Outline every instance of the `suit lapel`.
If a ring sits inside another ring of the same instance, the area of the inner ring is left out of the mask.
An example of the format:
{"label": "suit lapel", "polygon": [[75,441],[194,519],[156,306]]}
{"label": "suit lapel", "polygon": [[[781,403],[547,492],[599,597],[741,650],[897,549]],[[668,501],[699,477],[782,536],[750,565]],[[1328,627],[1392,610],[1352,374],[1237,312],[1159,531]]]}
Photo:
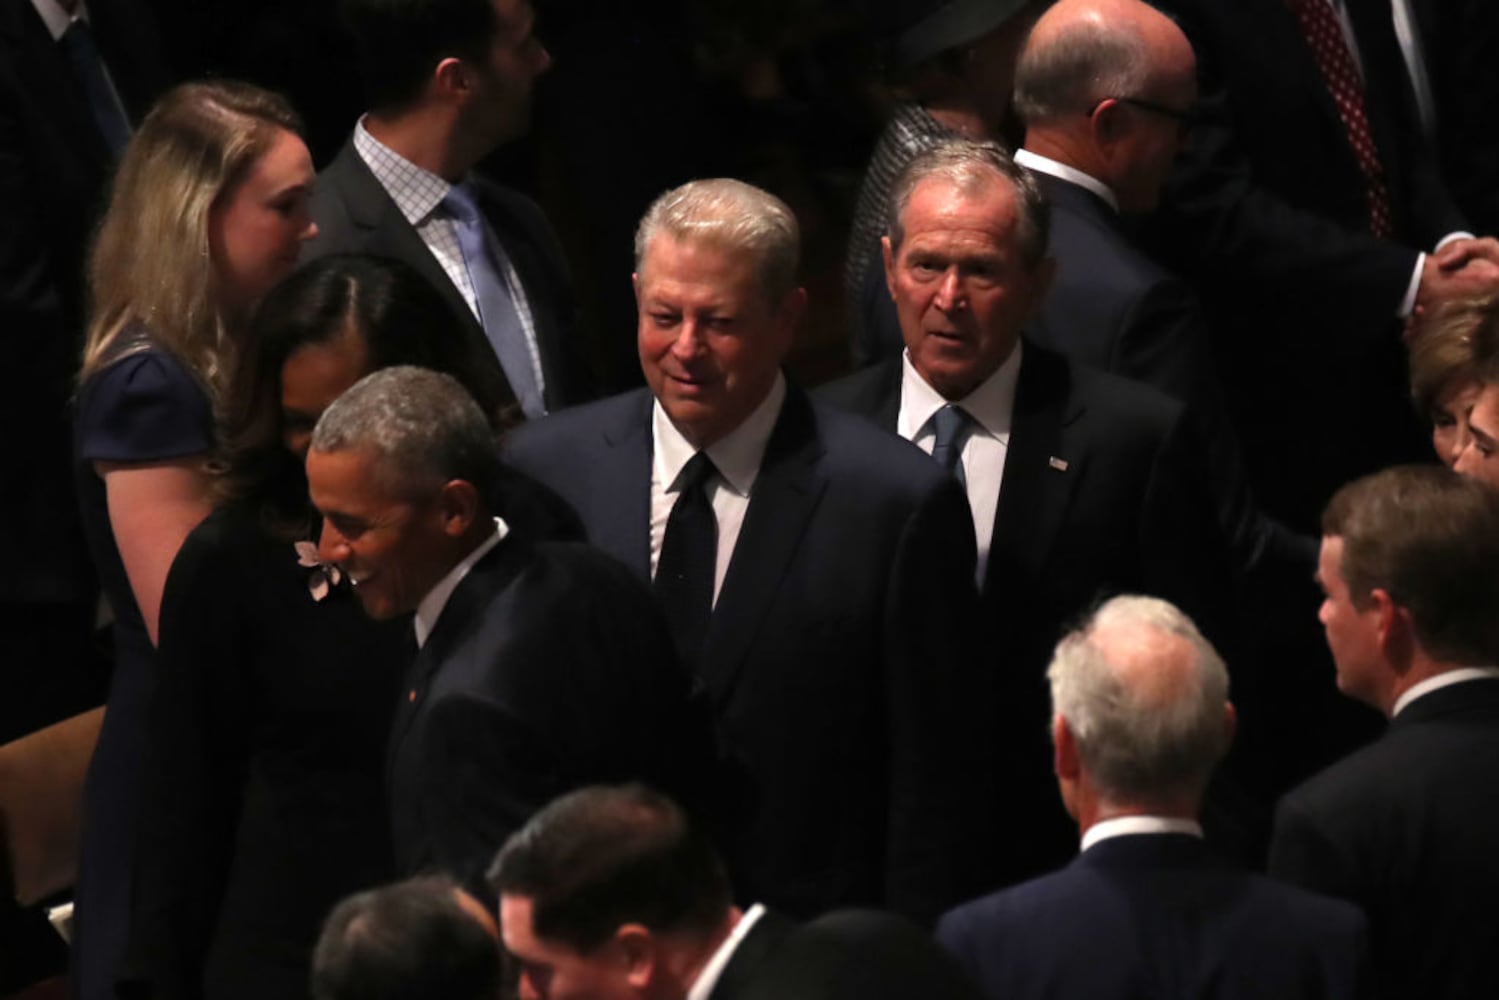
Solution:
{"label": "suit lapel", "polygon": [[823,452],[811,403],[800,390],[789,386],[785,402],[767,446],[749,505],[707,633],[702,660],[703,676],[715,701],[724,700],[765,615],[779,593],[782,582],[801,543],[803,531],[827,484],[816,466]]}
{"label": "suit lapel", "polygon": [[1081,407],[1072,403],[1069,366],[1057,355],[1026,340],[1018,379],[1010,440],[1007,451],[987,570],[986,595],[1006,590],[1008,581],[1034,579],[1042,570],[1076,483],[1083,472],[1084,455],[1070,443],[1064,430],[1081,414]]}
{"label": "suit lapel", "polygon": [[596,528],[589,541],[627,565],[646,583],[650,583],[650,480],[653,457],[651,426],[653,397],[647,390],[639,390],[624,401],[626,409],[623,421],[606,421],[598,464],[591,481],[599,486],[589,498],[595,512],[584,520]]}

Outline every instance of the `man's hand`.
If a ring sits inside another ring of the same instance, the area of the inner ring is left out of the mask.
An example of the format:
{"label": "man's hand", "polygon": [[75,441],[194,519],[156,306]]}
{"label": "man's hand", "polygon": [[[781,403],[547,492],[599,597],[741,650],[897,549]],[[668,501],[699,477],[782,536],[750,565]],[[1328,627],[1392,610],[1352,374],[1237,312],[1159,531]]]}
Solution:
{"label": "man's hand", "polygon": [[1499,242],[1491,238],[1455,240],[1425,259],[1414,308],[1405,325],[1404,337],[1408,344],[1419,336],[1424,322],[1448,303],[1499,294]]}

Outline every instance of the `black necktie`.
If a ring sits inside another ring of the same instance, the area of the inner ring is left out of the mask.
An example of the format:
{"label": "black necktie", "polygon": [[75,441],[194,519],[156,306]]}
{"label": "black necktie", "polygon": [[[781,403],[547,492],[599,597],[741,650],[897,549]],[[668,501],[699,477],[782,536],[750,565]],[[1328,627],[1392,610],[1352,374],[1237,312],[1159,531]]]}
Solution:
{"label": "black necktie", "polygon": [[130,127],[107,79],[102,58],[88,23],[80,19],[74,19],[62,36],[59,42],[71,62],[75,75],[83,88],[93,118],[101,136],[112,153],[118,157],[130,139]]}
{"label": "black necktie", "polygon": [[691,458],[678,477],[679,491],[667,522],[654,581],[654,589],[663,608],[684,664],[694,669],[702,647],[712,609],[717,547],[717,521],[705,488],[707,480],[718,471],[706,454],[700,451]]}
{"label": "black necktie", "polygon": [[973,419],[963,408],[949,404],[940,408],[932,418],[935,431],[935,437],[932,457],[966,487],[966,476],[961,460],[964,439]]}

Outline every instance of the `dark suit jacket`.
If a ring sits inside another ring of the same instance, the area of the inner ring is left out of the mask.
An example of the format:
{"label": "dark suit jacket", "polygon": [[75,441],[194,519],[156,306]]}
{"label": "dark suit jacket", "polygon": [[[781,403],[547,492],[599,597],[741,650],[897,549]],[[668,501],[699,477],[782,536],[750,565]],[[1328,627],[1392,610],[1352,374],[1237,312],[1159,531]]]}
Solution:
{"label": "dark suit jacket", "polygon": [[1169,265],[1199,286],[1216,337],[1224,379],[1256,492],[1268,511],[1299,531],[1314,532],[1322,506],[1342,482],[1402,459],[1429,455],[1406,401],[1403,351],[1396,315],[1421,250],[1462,224],[1413,122],[1413,101],[1392,29],[1389,0],[1347,0],[1365,76],[1368,118],[1390,191],[1395,239],[1382,241],[1369,234],[1365,183],[1329,92],[1294,15],[1282,0],[1165,0],[1161,6],[1177,17],[1197,51],[1203,121],[1177,163],[1153,226],[1158,247]]}
{"label": "dark suit jacket", "polygon": [[1225,535],[1233,548],[1235,569],[1250,571],[1264,558],[1295,562],[1306,575],[1313,572],[1317,549],[1309,537],[1296,536],[1260,511],[1251,493],[1237,436],[1230,424],[1211,351],[1210,333],[1194,291],[1138,248],[1116,211],[1093,193],[1074,183],[1037,171],[1032,173],[1053,207],[1049,254],[1058,262],[1057,280],[1029,329],[1037,341],[1086,366],[1119,374],[1152,386],[1185,403],[1201,434]]}
{"label": "dark suit jacket", "polygon": [[[91,602],[96,588],[79,528],[69,462],[71,452],[68,410],[80,357],[85,320],[85,258],[93,229],[105,206],[112,157],[93,121],[86,96],[66,56],[28,0],[0,2],[0,220],[0,346],[6,358],[0,376],[0,426],[9,428],[0,449],[0,587],[0,602]],[[138,120],[165,83],[148,11],[132,0],[101,0],[88,6],[96,40],[127,112]]]}
{"label": "dark suit jacket", "polygon": [[800,926],[774,912],[764,913],[732,954],[707,1000],[907,1000],[918,997],[928,1000],[978,1000],[979,993],[963,973],[924,931],[891,914],[873,911],[847,910],[833,912]]}
{"label": "dark suit jacket", "polygon": [[[479,322],[430,250],[361,158],[350,140],[332,163],[319,174],[310,209],[320,232],[304,249],[303,260],[335,253],[363,253],[400,260],[419,271],[445,298],[470,334],[475,355],[489,366],[480,374],[491,389],[489,396],[513,403],[514,395]],[[473,179],[480,207],[519,275],[533,319],[546,384],[545,401],[549,411],[592,398],[592,379],[585,362],[574,307],[575,296],[560,245],[538,206],[524,195],[477,177]],[[524,420],[516,408],[505,422]]]}
{"label": "dark suit jacket", "polygon": [[1199,839],[1182,834],[1123,836],[1102,841],[1057,872],[960,907],[943,917],[936,935],[993,1000],[1040,1000],[1052,997],[1085,997],[1095,1000],[1182,1000],[1277,997],[1283,1000],[1325,1000],[1370,996],[1365,918],[1356,908],[1234,869],[1217,859]]}
{"label": "dark suit jacket", "polygon": [[1459,998],[1499,995],[1499,924],[1491,903],[1499,894],[1499,783],[1499,681],[1478,680],[1436,690],[1414,701],[1392,721],[1384,737],[1324,771],[1285,797],[1278,810],[1269,863],[1270,874],[1359,904],[1370,917],[1372,947],[1384,997]]}
{"label": "dark suit jacket", "polygon": [[707,716],[689,698],[690,679],[679,669],[669,634],[648,590],[615,562],[580,544],[530,541],[515,531],[478,562],[456,589],[410,669],[393,721],[386,768],[396,867],[407,874],[432,869],[447,871],[487,897],[481,876],[506,838],[555,796],[588,784],[641,780],[674,796],[690,810],[702,803],[714,748]]}
{"label": "dark suit jacket", "polygon": [[[972,533],[961,494],[920,452],[847,416],[823,409],[792,387],[768,444],[742,529],[710,623],[699,667],[727,755],[745,777],[753,797],[728,849],[740,898],[763,901],[800,915],[847,903],[887,903],[928,919],[967,885],[987,883],[982,852],[994,790],[984,777],[991,759],[981,708],[991,703],[986,679],[967,652],[966,631],[974,616]],[[652,396],[642,389],[521,427],[509,441],[507,460],[560,493],[578,511],[593,544],[626,563],[642,581],[648,579]]]}
{"label": "dark suit jacket", "polygon": [[[1150,388],[1071,364],[1061,356],[1027,341],[1018,377],[1010,440],[982,595],[980,643],[1001,679],[998,711],[1003,719],[1007,801],[1020,801],[1017,843],[1005,852],[1009,878],[1028,877],[1061,863],[1075,846],[1077,833],[1058,804],[1052,772],[1044,671],[1057,640],[1101,598],[1127,592],[1153,594],[1178,604],[1222,650],[1233,643],[1227,558],[1183,406]],[[900,407],[902,362],[898,357],[840,380],[824,389],[823,397],[894,432]]]}

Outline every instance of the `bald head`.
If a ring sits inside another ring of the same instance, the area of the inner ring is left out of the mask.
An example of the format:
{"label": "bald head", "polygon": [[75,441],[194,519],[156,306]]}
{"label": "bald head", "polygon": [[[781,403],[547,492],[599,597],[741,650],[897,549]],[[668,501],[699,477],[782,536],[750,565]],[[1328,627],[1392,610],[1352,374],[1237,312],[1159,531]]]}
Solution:
{"label": "bald head", "polygon": [[1060,0],[1038,21],[1027,42],[1016,71],[1015,108],[1027,126],[1025,148],[1082,170],[1112,188],[1123,210],[1145,211],[1155,206],[1166,173],[1185,135],[1185,122],[1196,100],[1196,63],[1189,41],[1170,18],[1141,0]]}
{"label": "bald head", "polygon": [[1107,601],[1086,625],[1061,641],[1048,671],[1054,710],[1075,744],[1081,769],[1101,799],[1112,806],[1145,808],[1187,800],[1195,804],[1215,765],[1226,751],[1232,732],[1231,710],[1227,708],[1228,678],[1225,664],[1192,622],[1173,605],[1155,598],[1128,596]]}

